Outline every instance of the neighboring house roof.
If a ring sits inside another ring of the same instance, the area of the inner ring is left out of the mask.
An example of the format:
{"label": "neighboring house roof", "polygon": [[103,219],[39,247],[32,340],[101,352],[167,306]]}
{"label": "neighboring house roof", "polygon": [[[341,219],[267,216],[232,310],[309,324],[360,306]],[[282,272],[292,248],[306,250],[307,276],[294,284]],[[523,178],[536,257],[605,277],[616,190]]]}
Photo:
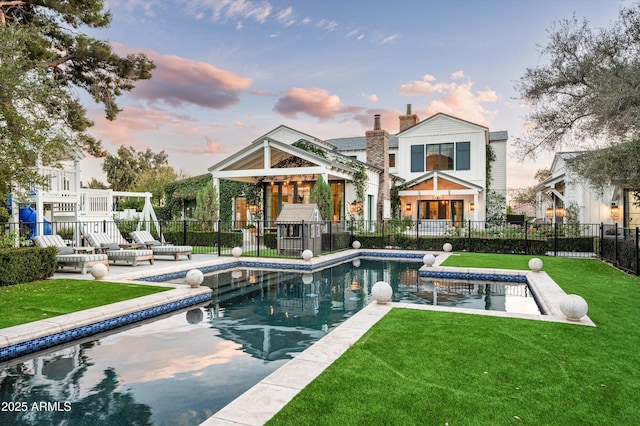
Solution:
{"label": "neighboring house roof", "polygon": [[433,178],[437,176],[455,183],[477,190],[482,191],[484,188],[476,184],[472,183],[451,175],[438,171],[430,171],[410,181],[405,182],[402,186],[402,189],[407,189],[412,187],[418,184]]}
{"label": "neighboring house roof", "polygon": [[276,223],[290,222],[313,221],[322,221],[317,205],[312,203],[302,204],[283,203],[281,211],[275,222]]}

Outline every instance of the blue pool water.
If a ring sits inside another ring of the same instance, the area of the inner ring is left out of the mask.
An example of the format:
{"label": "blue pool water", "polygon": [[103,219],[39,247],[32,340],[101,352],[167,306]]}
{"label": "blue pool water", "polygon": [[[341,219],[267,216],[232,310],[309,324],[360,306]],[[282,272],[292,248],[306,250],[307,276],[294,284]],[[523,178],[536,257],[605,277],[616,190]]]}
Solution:
{"label": "blue pool water", "polygon": [[214,290],[211,303],[79,342],[0,365],[0,400],[4,404],[0,414],[0,425],[118,425],[143,424],[166,425],[197,425],[319,339],[370,302],[370,289],[375,282],[385,280],[394,288],[394,300],[414,303],[451,304],[481,309],[499,309],[507,306],[508,292],[492,283],[458,283],[451,289],[446,289],[441,281],[429,281],[419,278],[418,270],[421,264],[415,262],[356,260],[312,273],[282,272],[245,269],[208,275],[203,283]]}

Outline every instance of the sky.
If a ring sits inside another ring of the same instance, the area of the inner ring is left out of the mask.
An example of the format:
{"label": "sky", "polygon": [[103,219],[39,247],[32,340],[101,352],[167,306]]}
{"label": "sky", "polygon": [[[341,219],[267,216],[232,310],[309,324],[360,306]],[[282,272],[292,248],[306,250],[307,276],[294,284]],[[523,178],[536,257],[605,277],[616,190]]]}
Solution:
{"label": "sky", "polygon": [[[527,106],[519,100],[515,85],[528,69],[547,63],[540,53],[555,22],[574,17],[588,20],[593,28],[611,26],[622,7],[632,6],[631,0],[442,0],[389,1],[375,0],[104,0],[113,17],[109,28],[89,33],[111,43],[118,53],[144,53],[157,64],[152,77],[118,99],[121,112],[113,123],[106,120],[100,106],[85,102],[95,124],[91,133],[102,141],[104,148],[114,155],[121,144],[139,150],[166,151],[171,166],[191,176],[207,173],[207,169],[278,126],[285,125],[321,139],[358,136],[373,128],[373,114],[382,114],[382,127],[392,134],[398,132],[398,116],[405,113],[407,103],[421,120],[441,111],[488,127],[492,131],[507,130],[511,142],[525,136]],[[535,160],[520,161],[509,150],[507,180],[509,189],[533,185],[535,171],[551,164],[553,152],[541,152]],[[101,159],[85,158],[81,163],[83,182],[95,177],[105,182]]]}

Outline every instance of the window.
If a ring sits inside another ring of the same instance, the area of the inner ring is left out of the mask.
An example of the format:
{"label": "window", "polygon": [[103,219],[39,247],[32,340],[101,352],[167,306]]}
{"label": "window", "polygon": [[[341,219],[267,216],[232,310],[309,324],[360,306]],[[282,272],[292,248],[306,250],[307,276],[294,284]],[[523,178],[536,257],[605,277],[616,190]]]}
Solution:
{"label": "window", "polygon": [[426,159],[427,171],[448,170],[454,170],[454,143],[446,143],[444,144],[431,144],[427,145]]}
{"label": "window", "polygon": [[411,172],[424,172],[424,162],[425,158],[424,153],[424,145],[411,145]]}
{"label": "window", "polygon": [[456,170],[470,170],[470,142],[456,142]]}
{"label": "window", "polygon": [[396,159],[396,155],[394,154],[389,154],[389,167],[396,167],[395,161]]}

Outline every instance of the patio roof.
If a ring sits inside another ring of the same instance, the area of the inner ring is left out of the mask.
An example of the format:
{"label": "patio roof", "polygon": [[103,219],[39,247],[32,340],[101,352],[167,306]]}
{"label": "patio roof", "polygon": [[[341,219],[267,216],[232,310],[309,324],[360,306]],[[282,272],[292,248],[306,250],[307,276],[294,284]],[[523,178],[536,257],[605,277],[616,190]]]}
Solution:
{"label": "patio roof", "polygon": [[435,195],[445,193],[464,195],[469,195],[478,194],[483,191],[482,187],[476,184],[464,180],[451,175],[436,171],[431,171],[402,185],[399,195],[404,196],[429,195]]}

